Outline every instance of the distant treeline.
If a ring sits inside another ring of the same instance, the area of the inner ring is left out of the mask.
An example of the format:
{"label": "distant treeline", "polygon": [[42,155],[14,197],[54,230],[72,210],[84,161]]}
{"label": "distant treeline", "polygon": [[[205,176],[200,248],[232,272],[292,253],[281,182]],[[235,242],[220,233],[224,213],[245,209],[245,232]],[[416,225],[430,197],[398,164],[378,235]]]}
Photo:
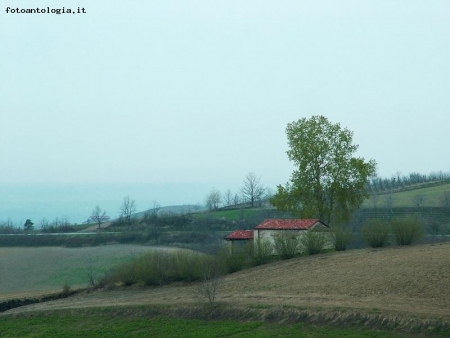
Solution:
{"label": "distant treeline", "polygon": [[414,172],[407,175],[403,175],[399,172],[398,172],[390,178],[384,178],[376,176],[371,178],[370,179],[367,185],[367,191],[374,193],[381,193],[391,191],[400,191],[426,187],[428,184],[435,185],[446,183],[450,183],[450,172],[438,171],[440,172],[433,172],[427,175]]}

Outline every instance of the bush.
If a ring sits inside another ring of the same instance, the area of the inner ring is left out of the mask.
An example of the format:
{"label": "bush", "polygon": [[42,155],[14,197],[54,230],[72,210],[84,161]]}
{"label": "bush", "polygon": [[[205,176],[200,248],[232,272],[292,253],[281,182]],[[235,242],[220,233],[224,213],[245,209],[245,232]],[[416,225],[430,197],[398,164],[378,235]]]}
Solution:
{"label": "bush", "polygon": [[309,231],[305,231],[305,232],[300,238],[300,242],[302,250],[309,254],[307,255],[312,255],[320,253],[325,247],[327,240],[326,234],[325,233]]}
{"label": "bush", "polygon": [[390,230],[389,223],[383,220],[372,219],[365,222],[362,228],[362,233],[363,239],[369,246],[373,248],[382,247],[386,246],[388,244],[389,232]]}
{"label": "bush", "polygon": [[78,230],[69,222],[68,218],[56,218],[55,220],[50,223],[45,219],[44,218],[41,222],[41,227],[40,231],[43,233],[57,233],[74,232]]}
{"label": "bush", "polygon": [[186,244],[199,243],[206,243],[210,240],[211,234],[207,233],[187,231],[185,232],[165,233],[160,235],[158,239],[159,243],[163,244],[176,243]]}
{"label": "bush", "polygon": [[217,260],[213,263],[219,268],[223,268],[219,261],[214,257],[207,255],[181,250],[171,251],[155,250],[134,258],[129,262],[124,263],[117,266],[108,274],[104,278],[101,284],[118,284],[129,285],[137,283],[141,283],[147,285],[163,285],[175,282],[188,282],[201,280],[202,276],[202,266],[208,265],[211,260]]}
{"label": "bush", "polygon": [[300,247],[300,242],[299,237],[297,233],[292,233],[285,231],[274,234],[274,247],[277,254],[279,254],[282,259],[286,259],[293,258],[298,251]]}
{"label": "bush", "polygon": [[344,228],[339,226],[335,226],[332,233],[335,251],[343,251],[347,249],[353,237],[353,235],[351,231],[348,227]]}
{"label": "bush", "polygon": [[13,223],[11,219],[9,219],[6,221],[0,222],[0,234],[18,234],[23,233],[23,230],[18,227]]}
{"label": "bush", "polygon": [[220,261],[222,266],[224,266],[227,273],[231,273],[239,271],[243,269],[246,263],[247,258],[249,257],[249,253],[243,248],[238,248],[234,247],[232,252],[227,248],[222,249],[218,254],[218,257]]}
{"label": "bush", "polygon": [[209,304],[212,308],[215,307],[217,292],[219,288],[223,281],[224,272],[222,268],[213,259],[202,261],[201,270],[201,275],[200,282],[197,286],[197,291],[199,296],[208,299]]}
{"label": "bush", "polygon": [[404,219],[395,219],[391,221],[391,226],[392,232],[396,241],[398,245],[410,245],[415,242],[419,241],[423,236],[423,228],[420,223],[418,219],[413,217],[409,217]]}
{"label": "bush", "polygon": [[264,264],[268,262],[272,254],[273,250],[272,246],[269,240],[265,239],[259,239],[253,243],[252,256],[251,261],[253,266]]}
{"label": "bush", "polygon": [[63,297],[68,297],[71,293],[71,289],[70,287],[66,282],[63,286],[61,293],[62,298]]}

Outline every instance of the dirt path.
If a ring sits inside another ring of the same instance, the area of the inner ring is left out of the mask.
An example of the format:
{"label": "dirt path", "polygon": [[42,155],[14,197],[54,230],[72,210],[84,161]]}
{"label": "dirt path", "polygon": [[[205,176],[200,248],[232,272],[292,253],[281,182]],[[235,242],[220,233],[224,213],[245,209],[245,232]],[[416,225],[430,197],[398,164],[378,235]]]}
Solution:
{"label": "dirt path", "polygon": [[[96,224],[79,231],[77,232],[97,232],[99,229],[98,224]],[[112,222],[110,221],[111,222],[106,222],[101,224],[101,228],[102,230],[107,229],[110,225],[111,227]]]}

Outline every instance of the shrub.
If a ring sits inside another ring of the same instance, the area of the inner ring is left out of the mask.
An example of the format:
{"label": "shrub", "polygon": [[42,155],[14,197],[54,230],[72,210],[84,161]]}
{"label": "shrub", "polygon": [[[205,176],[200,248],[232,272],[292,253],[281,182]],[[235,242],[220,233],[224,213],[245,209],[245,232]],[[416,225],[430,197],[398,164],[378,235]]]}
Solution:
{"label": "shrub", "polygon": [[114,268],[114,272],[107,278],[110,283],[119,283],[125,285],[133,285],[138,281],[137,276],[137,266],[136,261],[133,261],[119,265]]}
{"label": "shrub", "polygon": [[222,269],[222,266],[217,259],[207,255],[182,250],[176,251],[170,251],[154,250],[133,258],[131,261],[119,265],[112,269],[108,275],[103,278],[102,285],[109,284],[120,284],[129,285],[137,283],[141,283],[147,285],[160,285],[169,284],[175,282],[188,282],[201,280],[202,274],[202,267],[212,259],[216,259],[215,263],[217,267]]}
{"label": "shrub", "polygon": [[224,272],[220,265],[213,259],[207,259],[202,262],[201,267],[200,282],[197,286],[197,291],[200,296],[208,299],[210,306],[214,308],[218,289],[223,282],[223,278]]}
{"label": "shrub", "polygon": [[404,219],[395,219],[391,221],[391,226],[392,232],[396,241],[398,245],[410,245],[414,242],[419,241],[423,236],[423,229],[418,219],[413,217],[409,217]]}
{"label": "shrub", "polygon": [[373,248],[382,247],[386,246],[388,244],[389,232],[390,228],[389,223],[383,220],[372,219],[365,222],[362,228],[362,233],[363,239],[369,246]]}
{"label": "shrub", "polygon": [[327,240],[326,234],[325,233],[309,231],[305,231],[305,232],[300,238],[300,242],[302,250],[309,254],[307,255],[312,255],[320,253],[325,247]]}
{"label": "shrub", "polygon": [[343,251],[347,249],[353,237],[351,230],[347,227],[344,228],[339,226],[335,226],[332,233],[335,251]]}
{"label": "shrub", "polygon": [[221,264],[225,269],[227,273],[231,273],[239,271],[243,269],[247,260],[248,254],[244,248],[233,248],[233,251],[231,251],[227,248],[223,248],[218,254],[218,258]]}
{"label": "shrub", "polygon": [[6,221],[0,222],[0,234],[18,234],[23,233],[23,230],[18,227],[13,223],[11,219],[9,219]]}
{"label": "shrub", "polygon": [[61,293],[62,298],[63,297],[67,297],[69,296],[71,292],[71,288],[70,288],[69,284],[65,283],[63,286]]}
{"label": "shrub", "polygon": [[274,248],[276,252],[280,255],[282,259],[286,259],[293,258],[298,251],[300,247],[300,242],[299,237],[297,233],[291,233],[287,231],[277,232],[274,236]]}
{"label": "shrub", "polygon": [[256,241],[254,241],[253,245],[252,256],[251,261],[253,266],[264,264],[268,262],[272,254],[273,250],[272,246],[269,240],[265,239],[259,239]]}

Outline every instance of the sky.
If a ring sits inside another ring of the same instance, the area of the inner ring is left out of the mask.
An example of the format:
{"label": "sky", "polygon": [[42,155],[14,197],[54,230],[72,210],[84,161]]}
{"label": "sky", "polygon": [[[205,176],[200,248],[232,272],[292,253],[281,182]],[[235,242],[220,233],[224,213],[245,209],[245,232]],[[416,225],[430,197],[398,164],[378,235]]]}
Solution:
{"label": "sky", "polygon": [[[357,155],[377,162],[378,174],[385,178],[397,173],[449,171],[450,79],[450,1],[363,1],[251,1],[172,1],[0,0],[0,220],[12,216],[34,196],[35,210],[37,200],[61,200],[55,189],[63,196],[69,193],[60,187],[78,187],[86,210],[102,203],[117,210],[121,197],[134,195],[142,209],[156,199],[163,205],[201,203],[210,188],[238,191],[246,174],[253,171],[267,187],[287,183],[293,168],[287,157],[286,125],[301,118],[322,115],[354,132],[354,141],[359,147]],[[5,9],[48,8],[85,8],[85,14],[7,13]]]}

